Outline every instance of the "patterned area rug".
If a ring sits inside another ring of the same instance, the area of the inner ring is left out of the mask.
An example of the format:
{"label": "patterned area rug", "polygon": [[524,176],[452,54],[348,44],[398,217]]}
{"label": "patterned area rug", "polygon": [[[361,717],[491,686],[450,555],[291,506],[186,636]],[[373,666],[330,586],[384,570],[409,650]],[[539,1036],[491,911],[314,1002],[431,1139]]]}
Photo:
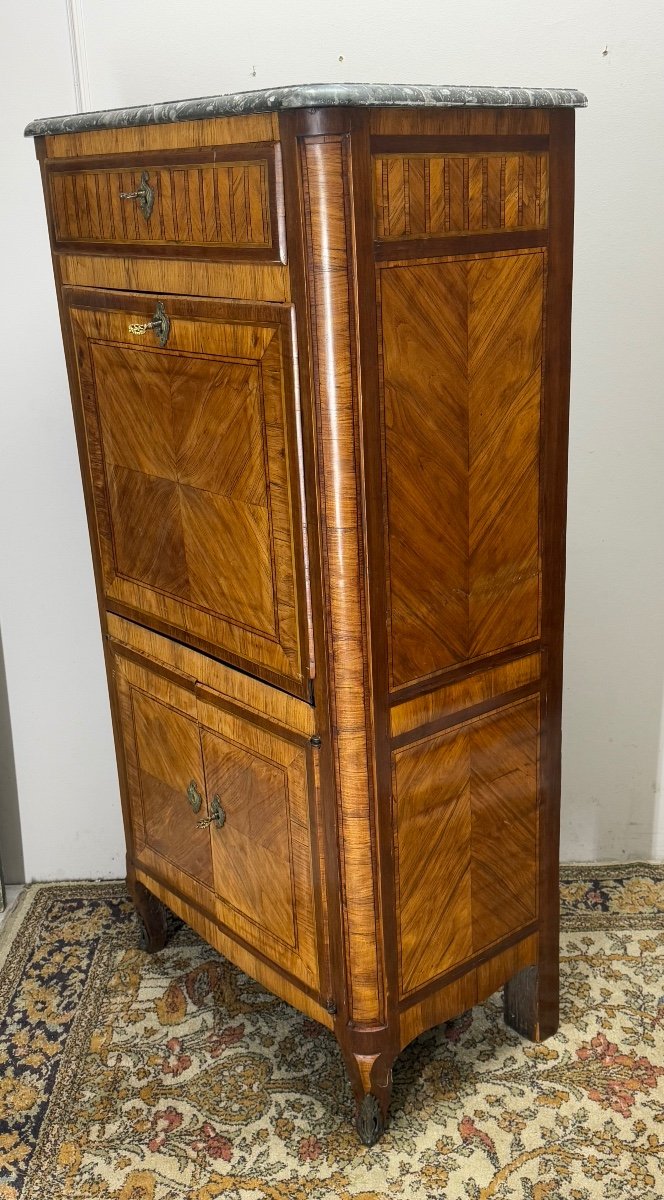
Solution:
{"label": "patterned area rug", "polygon": [[660,1198],[664,1193],[664,868],[649,866],[563,869],[562,1022],[558,1036],[536,1047],[503,1025],[500,996],[417,1039],[396,1062],[391,1124],[382,1142],[372,1150],[359,1146],[353,1131],[351,1098],[333,1036],[264,992],[178,923],[167,949],[152,958],[137,949],[137,924],[123,887],[118,884],[41,885],[28,890],[3,932],[0,953],[0,1195],[3,1200],[263,1200],[451,1200]]}

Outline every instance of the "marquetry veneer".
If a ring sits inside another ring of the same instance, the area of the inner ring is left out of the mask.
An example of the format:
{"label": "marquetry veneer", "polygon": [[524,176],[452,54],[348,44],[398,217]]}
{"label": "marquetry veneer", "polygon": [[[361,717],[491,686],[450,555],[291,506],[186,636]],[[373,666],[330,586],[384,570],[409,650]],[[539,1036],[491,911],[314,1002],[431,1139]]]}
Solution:
{"label": "marquetry veneer", "polygon": [[98,128],[38,137],[108,666],[128,848],[128,878],[150,951],[164,945],[163,902],[243,970],[337,1034],[356,1098],[358,1132],[370,1144],[385,1126],[394,1058],[411,1039],[504,986],[506,1020],[535,1041],[555,1031],[558,1011],[557,867],[574,120],[570,109],[365,108],[316,108],[122,128]]}
{"label": "marquetry veneer", "polygon": [[[164,160],[159,152],[132,153],[128,159],[119,154],[113,158],[48,160],[47,174],[53,218],[54,245],[59,249],[87,249],[93,252],[149,254],[166,248],[170,257],[211,257],[280,260],[280,218],[277,203],[277,175],[280,167],[273,143],[178,152]],[[126,197],[134,196],[138,203],[127,205]]]}

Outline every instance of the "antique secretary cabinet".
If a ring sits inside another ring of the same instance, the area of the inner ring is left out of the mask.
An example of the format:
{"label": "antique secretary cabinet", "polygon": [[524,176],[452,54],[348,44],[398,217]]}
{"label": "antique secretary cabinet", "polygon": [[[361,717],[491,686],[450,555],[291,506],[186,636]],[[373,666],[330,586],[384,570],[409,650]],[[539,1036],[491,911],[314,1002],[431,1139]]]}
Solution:
{"label": "antique secretary cabinet", "polygon": [[164,903],[244,971],[336,1034],[353,1084],[359,1136],[370,1145],[385,1127],[394,1058],[414,1037],[504,987],[506,1021],[535,1041],[556,1030],[558,1005],[558,816],[573,188],[574,92],[327,85],[285,89],[34,122],[29,128],[40,158],[89,521],[113,710],[128,848],[127,874],[149,950],[164,945]]}

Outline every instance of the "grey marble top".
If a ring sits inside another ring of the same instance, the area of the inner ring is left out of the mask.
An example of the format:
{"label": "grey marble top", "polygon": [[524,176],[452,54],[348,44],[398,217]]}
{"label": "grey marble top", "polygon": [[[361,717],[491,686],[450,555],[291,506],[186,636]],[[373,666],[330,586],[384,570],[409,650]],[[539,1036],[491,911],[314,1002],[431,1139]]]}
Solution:
{"label": "grey marble top", "polygon": [[80,132],[88,130],[170,123],[221,116],[272,112],[287,109],[343,106],[444,107],[534,107],[538,108],[585,107],[588,102],[584,94],[573,89],[541,89],[469,86],[327,83],[287,86],[148,105],[81,113],[34,120],[25,128],[25,136],[38,136]]}

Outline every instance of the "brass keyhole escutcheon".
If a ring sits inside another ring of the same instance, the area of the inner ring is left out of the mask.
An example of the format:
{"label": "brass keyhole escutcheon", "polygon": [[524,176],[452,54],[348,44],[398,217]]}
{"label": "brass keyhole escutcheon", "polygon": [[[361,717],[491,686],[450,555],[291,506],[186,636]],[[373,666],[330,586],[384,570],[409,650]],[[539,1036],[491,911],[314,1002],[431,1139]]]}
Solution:
{"label": "brass keyhole escutcheon", "polygon": [[203,829],[208,828],[212,824],[221,829],[225,823],[226,819],[226,814],[221,804],[220,795],[216,794],[215,795],[210,806],[210,816],[197,822],[197,827]]}
{"label": "brass keyhole escutcheon", "polygon": [[158,343],[161,348],[165,347],[167,343],[170,331],[170,320],[167,315],[162,301],[158,301],[156,307],[154,315],[152,320],[146,322],[129,324],[128,329],[131,334],[137,336],[142,336],[150,330],[153,330],[157,338]]}
{"label": "brass keyhole escutcheon", "polygon": [[154,202],[154,189],[150,186],[148,172],[144,170],[141,175],[141,181],[139,187],[133,192],[120,192],[120,198],[127,200],[136,200],[142,214],[146,221],[149,220],[152,213]]}
{"label": "brass keyhole escutcheon", "polygon": [[186,792],[188,801],[194,813],[197,814],[200,812],[202,805],[202,796],[198,790],[196,783],[193,779],[189,784]]}

